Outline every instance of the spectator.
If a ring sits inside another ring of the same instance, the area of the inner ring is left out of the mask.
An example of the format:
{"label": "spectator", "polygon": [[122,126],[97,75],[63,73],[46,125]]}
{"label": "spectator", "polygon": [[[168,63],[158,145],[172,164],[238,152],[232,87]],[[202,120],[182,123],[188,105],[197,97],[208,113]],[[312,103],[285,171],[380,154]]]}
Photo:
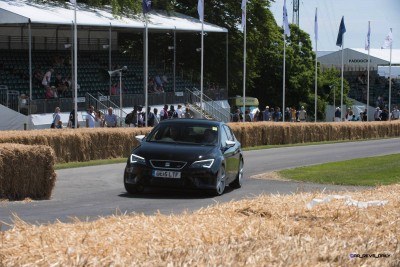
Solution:
{"label": "spectator", "polygon": [[300,109],[298,117],[299,117],[300,122],[305,122],[307,118],[307,113],[305,109],[304,110],[304,106],[301,106],[301,109]]}
{"label": "spectator", "polygon": [[116,115],[114,114],[113,113],[113,108],[111,107],[108,108],[108,112],[104,117],[104,123],[105,127],[117,127],[117,124],[118,120]]}
{"label": "spectator", "polygon": [[189,118],[189,119],[193,118],[193,114],[192,116],[189,104],[186,104],[184,116],[185,118]]}
{"label": "spectator", "polygon": [[340,107],[337,107],[335,111],[334,120],[336,122],[340,122],[341,120],[341,112]]}
{"label": "spectator", "polygon": [[86,119],[86,127],[89,128],[94,128],[95,126],[95,116],[96,116],[94,112],[94,107],[91,105],[88,110],[87,112]]}
{"label": "spectator", "polygon": [[368,121],[368,113],[366,108],[363,113],[362,111],[360,114],[360,116],[362,121]]}
{"label": "spectator", "polygon": [[181,118],[183,117],[182,106],[181,104],[178,104],[177,109],[175,112],[176,114],[176,118]]}
{"label": "spectator", "polygon": [[263,112],[263,121],[270,121],[271,115],[271,114],[269,110],[269,106],[266,106],[265,110]]}
{"label": "spectator", "polygon": [[250,110],[248,109],[246,110],[245,111],[245,122],[252,122],[252,120],[250,114]]}
{"label": "spectator", "polygon": [[[67,127],[71,128],[75,128],[75,109],[72,109],[72,110],[69,115],[69,118]],[[79,129],[79,125],[78,123],[78,127]]]}
{"label": "spectator", "polygon": [[168,119],[168,105],[164,105],[164,107],[160,112],[160,121],[167,119]]}
{"label": "spectator", "polygon": [[98,109],[95,113],[95,128],[102,127],[104,126],[104,118],[102,112],[99,110]]}
{"label": "spectator", "polygon": [[174,105],[170,105],[170,109],[168,111],[168,118],[172,118],[175,111]]}
{"label": "spectator", "polygon": [[243,119],[241,114],[240,109],[236,109],[236,112],[233,114],[232,119],[233,122],[239,122],[243,120],[241,119]]}
{"label": "spectator", "polygon": [[400,115],[400,112],[398,108],[396,107],[398,106],[395,106],[391,114],[391,119],[394,120],[398,120]]}
{"label": "spectator", "polygon": [[381,119],[381,114],[382,112],[379,107],[377,107],[374,113],[374,120],[376,121],[380,121]]}
{"label": "spectator", "polygon": [[388,121],[389,119],[389,113],[387,109],[385,108],[384,108],[381,113],[380,116],[381,121]]}
{"label": "spectator", "polygon": [[62,125],[60,113],[60,108],[58,107],[55,108],[55,113],[53,115],[53,121],[51,125],[51,128],[55,128],[60,129],[62,128]]}
{"label": "spectator", "polygon": [[154,127],[155,121],[155,115],[152,111],[151,113],[151,108],[152,107],[148,106],[147,117],[147,126],[150,127]]}
{"label": "spectator", "polygon": [[354,118],[354,114],[352,110],[349,110],[347,116],[346,120],[349,121],[354,121],[355,119]]}
{"label": "spectator", "polygon": [[282,117],[282,114],[279,107],[278,106],[275,110],[273,117],[275,122],[281,121]]}
{"label": "spectator", "polygon": [[47,86],[46,89],[45,93],[45,97],[46,99],[50,99],[57,98],[57,91],[55,87],[56,86]]}
{"label": "spectator", "polygon": [[68,90],[68,85],[67,87],[65,79],[63,79],[60,73],[57,73],[54,85],[55,85],[55,89],[57,90],[57,94],[59,97],[64,96],[67,90]]}
{"label": "spectator", "polygon": [[158,109],[156,108],[154,108],[153,111],[155,119],[154,122],[154,126],[157,126],[159,124],[160,118],[159,120]]}
{"label": "spectator", "polygon": [[287,122],[291,121],[291,114],[290,109],[291,108],[287,107],[284,113],[285,118],[285,122]]}
{"label": "spectator", "polygon": [[296,122],[297,120],[296,116],[297,112],[295,108],[293,106],[290,110],[291,116],[290,121],[292,122]]}
{"label": "spectator", "polygon": [[42,85],[43,85],[45,90],[49,87],[51,86],[51,78],[53,71],[54,73],[54,68],[53,70],[52,68],[48,70],[45,74],[42,80]]}

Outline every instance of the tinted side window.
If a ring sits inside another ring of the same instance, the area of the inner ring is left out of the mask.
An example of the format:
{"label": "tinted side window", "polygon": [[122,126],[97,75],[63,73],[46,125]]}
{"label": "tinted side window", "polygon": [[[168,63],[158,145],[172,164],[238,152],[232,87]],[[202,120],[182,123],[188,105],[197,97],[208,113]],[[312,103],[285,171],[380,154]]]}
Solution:
{"label": "tinted side window", "polygon": [[231,131],[231,130],[228,126],[224,125],[223,127],[225,131],[227,136],[227,140],[234,141],[234,137],[232,132]]}

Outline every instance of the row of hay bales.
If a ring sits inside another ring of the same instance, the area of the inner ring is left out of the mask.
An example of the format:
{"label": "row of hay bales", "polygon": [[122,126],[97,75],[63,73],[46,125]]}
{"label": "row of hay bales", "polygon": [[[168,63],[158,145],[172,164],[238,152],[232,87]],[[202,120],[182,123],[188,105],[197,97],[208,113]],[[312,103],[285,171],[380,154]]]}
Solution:
{"label": "row of hay bales", "polygon": [[[127,157],[130,153],[131,149],[139,143],[134,137],[141,134],[147,134],[152,128],[104,128],[90,129],[84,128],[73,130],[74,129],[53,130],[49,129],[28,131],[7,131],[2,133],[0,137],[0,143],[16,143],[30,145],[45,145],[53,148],[56,156],[56,163],[94,160],[123,157]],[[236,136],[244,147],[249,147],[263,145],[274,145],[329,141],[370,139],[396,137],[400,136],[400,121],[393,121],[391,122],[373,122],[363,123],[357,122],[335,123],[272,123],[268,122],[248,123],[231,123],[230,125]]]}
{"label": "row of hay bales", "polygon": [[11,200],[15,200],[28,198],[37,199],[49,199],[55,184],[56,174],[54,170],[55,156],[53,149],[49,146],[37,145],[5,144],[0,144],[0,198],[6,198]]}

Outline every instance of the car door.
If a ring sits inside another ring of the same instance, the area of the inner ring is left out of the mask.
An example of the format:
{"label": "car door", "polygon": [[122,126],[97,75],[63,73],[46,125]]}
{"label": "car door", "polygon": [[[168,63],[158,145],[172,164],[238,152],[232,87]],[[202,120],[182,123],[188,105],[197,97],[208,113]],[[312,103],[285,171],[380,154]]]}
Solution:
{"label": "car door", "polygon": [[230,129],[227,125],[223,125],[221,130],[221,137],[222,145],[224,146],[223,150],[224,152],[224,156],[226,164],[225,168],[226,170],[226,174],[228,175],[227,180],[229,182],[234,180],[238,170],[239,166],[239,161],[240,151],[239,147],[237,143],[233,146],[231,147],[227,147],[226,144],[226,140],[232,141],[235,142],[235,138]]}

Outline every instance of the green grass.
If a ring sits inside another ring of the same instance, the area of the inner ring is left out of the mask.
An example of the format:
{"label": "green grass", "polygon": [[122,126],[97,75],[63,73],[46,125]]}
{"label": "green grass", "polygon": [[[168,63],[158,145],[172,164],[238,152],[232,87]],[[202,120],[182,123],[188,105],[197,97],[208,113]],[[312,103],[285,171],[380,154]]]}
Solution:
{"label": "green grass", "polygon": [[394,184],[400,182],[400,154],[393,154],[395,155],[380,156],[378,157],[364,158],[324,164],[297,168],[279,171],[279,174],[283,177],[289,179],[326,184],[351,185],[370,186]]}
{"label": "green grass", "polygon": [[113,159],[100,160],[96,160],[85,162],[77,162],[61,163],[55,164],[55,170],[65,169],[70,168],[74,168],[90,166],[103,165],[121,163],[125,163],[127,160],[127,158],[115,158]]}

